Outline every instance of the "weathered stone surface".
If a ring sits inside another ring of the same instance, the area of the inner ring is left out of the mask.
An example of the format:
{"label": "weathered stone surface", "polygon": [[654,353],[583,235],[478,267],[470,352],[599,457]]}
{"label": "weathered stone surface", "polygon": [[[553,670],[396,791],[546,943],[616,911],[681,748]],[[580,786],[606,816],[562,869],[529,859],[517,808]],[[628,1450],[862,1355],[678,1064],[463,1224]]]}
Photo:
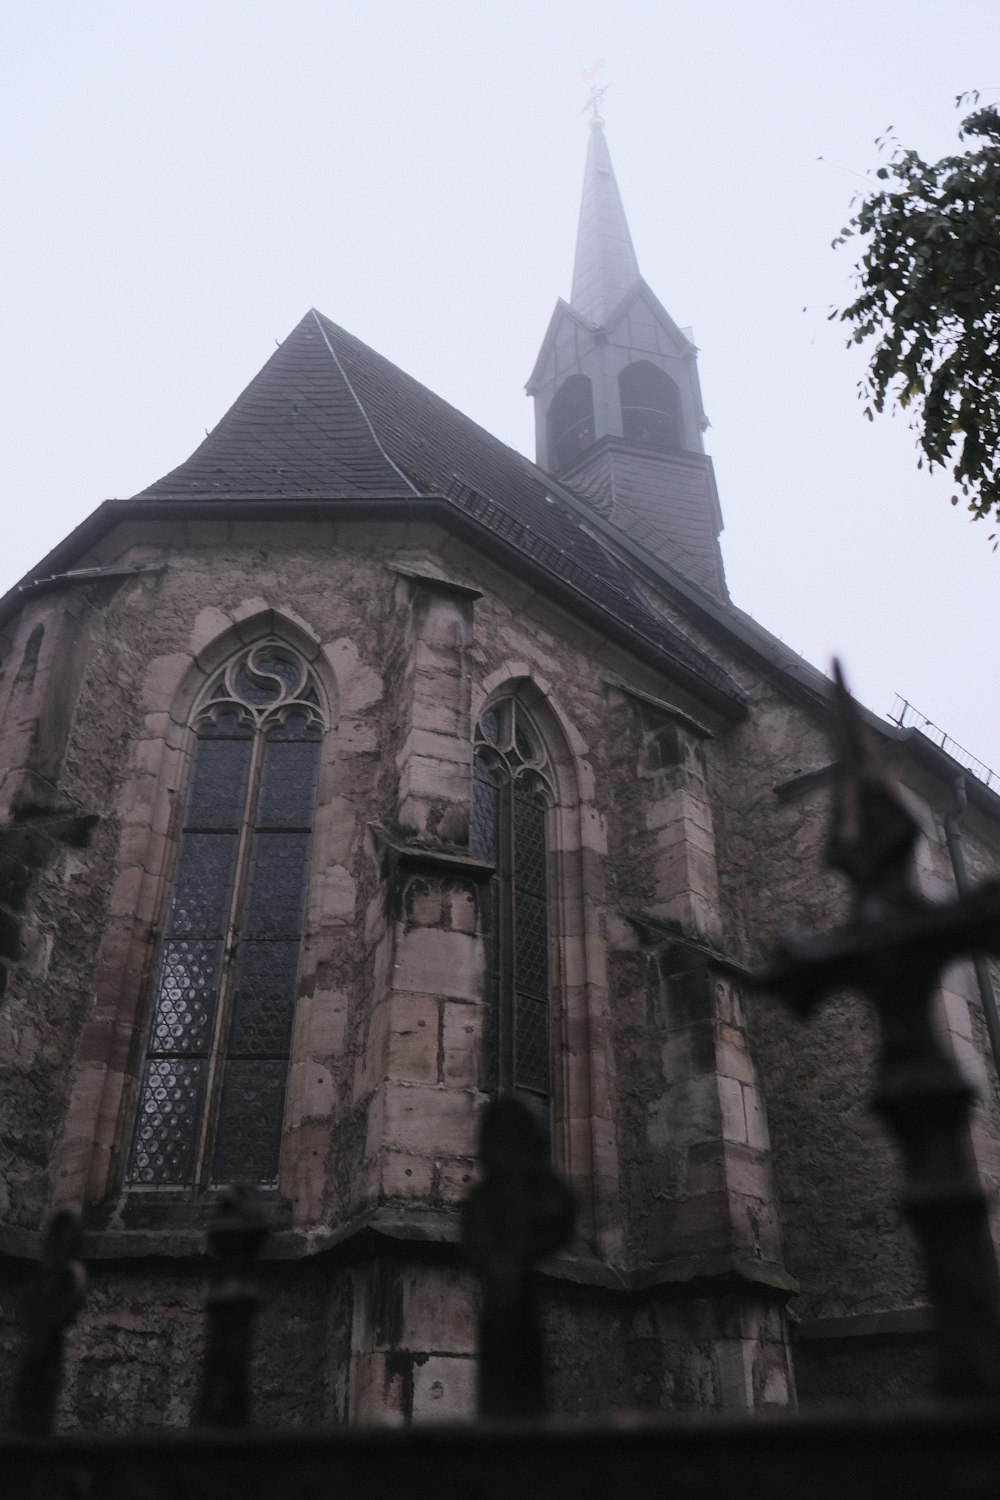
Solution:
{"label": "weathered stone surface", "polygon": [[[843,909],[836,885],[821,869],[829,790],[820,780],[779,798],[774,788],[829,762],[821,716],[664,591],[657,606],[751,695],[746,721],[728,726],[662,673],[555,607],[530,583],[435,527],[230,522],[123,528],[107,549],[123,562],[170,566],[97,600],[26,599],[0,687],[0,791],[13,816],[0,832],[0,1211],[4,1231],[37,1232],[53,1203],[80,1192],[119,1248],[97,1273],[99,1293],[72,1336],[63,1425],[184,1423],[197,1379],[204,1266],[173,1252],[199,1197],[158,1201],[156,1228],[139,1230],[123,1178],[189,763],[188,719],[201,685],[236,646],[273,630],[308,656],[328,707],[275,1213],[290,1224],[286,1258],[269,1265],[258,1364],[261,1421],[279,1423],[466,1415],[471,1408],[474,1289],[456,1263],[406,1258],[375,1223],[383,1210],[453,1253],[457,1206],[475,1178],[474,1136],[486,1078],[488,870],[468,871],[473,724],[490,695],[516,690],[536,721],[550,760],[549,878],[554,1152],[581,1192],[579,1247],[601,1263],[609,1284],[548,1283],[544,1298],[554,1401],[560,1412],[780,1405],[792,1398],[791,1346],[779,1295],[764,1300],[730,1265],[790,1271],[803,1284],[795,1309],[812,1321],[918,1305],[924,1292],[896,1207],[896,1165],[867,1107],[876,1038],[862,1006],[844,997],[803,1027],[736,982],[789,922],[828,927]],[[956,969],[943,988],[940,1021],[985,1097],[972,1142],[987,1181],[1000,1185],[1000,1104],[974,979]],[[804,1341],[802,1395],[850,1394],[849,1363],[835,1338]],[[38,842],[16,822],[17,808],[46,788],[47,808],[94,821],[88,843]],[[995,819],[969,811],[967,859],[977,877],[995,870],[1000,844]],[[911,1345],[868,1351],[859,1386],[902,1385]],[[392,570],[427,565],[431,550],[470,594],[455,597]],[[947,894],[951,870],[939,840],[922,857],[927,889]],[[909,772],[913,791],[939,819],[943,793],[927,773]],[[655,1290],[625,1292],[632,1278],[663,1274]],[[363,1255],[386,1262],[386,1280],[363,1271]],[[5,1258],[9,1285],[23,1281],[23,1263]],[[679,704],[676,715],[648,708],[648,699]],[[0,1353],[15,1347],[7,1320]]]}

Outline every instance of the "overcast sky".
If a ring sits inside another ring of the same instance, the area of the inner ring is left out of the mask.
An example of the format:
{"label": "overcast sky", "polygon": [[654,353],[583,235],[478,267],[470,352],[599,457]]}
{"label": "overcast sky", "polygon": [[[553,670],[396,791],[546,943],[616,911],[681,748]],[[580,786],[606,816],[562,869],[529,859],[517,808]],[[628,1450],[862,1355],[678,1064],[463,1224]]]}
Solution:
{"label": "overcast sky", "polygon": [[567,296],[586,142],[583,71],[602,57],[608,90],[601,109],[642,272],[677,322],[694,330],[726,529],[722,541],[733,599],[810,660],[823,665],[839,650],[860,698],[884,715],[898,691],[996,770],[1000,764],[994,661],[1000,564],[983,525],[949,506],[950,480],[917,473],[913,437],[902,418],[866,424],[855,392],[862,362],[827,313],[850,297],[851,255],[829,249],[877,157],[874,140],[888,128],[930,157],[957,149],[955,95],[973,87],[1000,101],[1000,9],[994,0],[842,0],[828,8],[782,0],[489,0],[7,0],[0,11],[3,326],[0,443],[4,530],[0,588],[11,586],[105,497],[132,495],[185,458],[312,304],[517,448],[532,453],[532,411],[523,390],[557,295]]}

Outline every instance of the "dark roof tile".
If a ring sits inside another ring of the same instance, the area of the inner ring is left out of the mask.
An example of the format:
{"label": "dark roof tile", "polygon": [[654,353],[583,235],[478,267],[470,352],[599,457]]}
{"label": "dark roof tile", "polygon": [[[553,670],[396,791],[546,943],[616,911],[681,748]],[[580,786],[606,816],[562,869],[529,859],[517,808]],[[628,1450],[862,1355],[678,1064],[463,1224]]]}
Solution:
{"label": "dark roof tile", "polygon": [[196,451],[184,463],[135,497],[149,500],[232,499],[379,499],[421,494],[436,494],[528,557],[601,610],[731,698],[742,696],[732,680],[666,621],[652,611],[634,587],[628,570],[586,530],[579,516],[556,498],[559,486],[542,471],[348,333],[312,311],[296,327]]}

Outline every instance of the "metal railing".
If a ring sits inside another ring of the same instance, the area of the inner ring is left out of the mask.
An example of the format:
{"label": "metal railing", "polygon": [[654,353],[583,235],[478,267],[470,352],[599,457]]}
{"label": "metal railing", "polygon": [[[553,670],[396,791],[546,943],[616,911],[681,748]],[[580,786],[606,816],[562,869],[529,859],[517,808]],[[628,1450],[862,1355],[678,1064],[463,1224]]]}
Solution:
{"label": "metal railing", "polygon": [[914,728],[934,742],[967,771],[994,791],[1000,792],[1000,775],[957,742],[938,725],[898,693],[888,716],[890,721],[903,729]]}

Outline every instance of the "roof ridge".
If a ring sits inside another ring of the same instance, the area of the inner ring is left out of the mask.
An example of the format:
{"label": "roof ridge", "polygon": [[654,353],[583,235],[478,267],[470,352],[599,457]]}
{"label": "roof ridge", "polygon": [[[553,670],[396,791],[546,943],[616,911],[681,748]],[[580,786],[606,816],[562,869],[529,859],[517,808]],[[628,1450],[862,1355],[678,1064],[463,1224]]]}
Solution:
{"label": "roof ridge", "polygon": [[316,309],[311,307],[310,312],[323,339],[324,343],[357,407],[380,454],[415,495],[420,492],[409,477],[400,469],[381,443],[366,409],[335,351]]}

